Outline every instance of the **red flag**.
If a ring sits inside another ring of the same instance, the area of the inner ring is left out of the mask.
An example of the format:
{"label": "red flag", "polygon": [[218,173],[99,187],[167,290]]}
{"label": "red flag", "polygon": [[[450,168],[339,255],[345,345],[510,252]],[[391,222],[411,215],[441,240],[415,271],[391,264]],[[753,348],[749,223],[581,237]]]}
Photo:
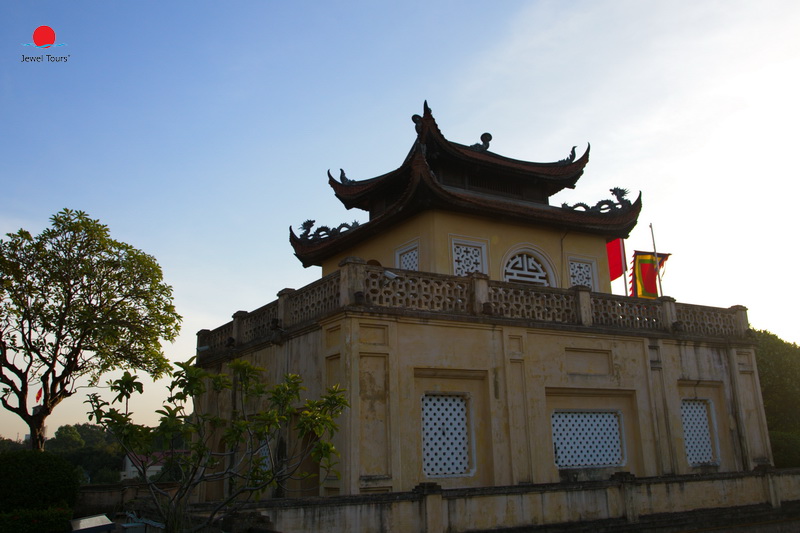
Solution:
{"label": "red flag", "polygon": [[41,400],[43,392],[43,388],[40,387],[40,388],[36,395],[35,400],[37,403]]}
{"label": "red flag", "polygon": [[623,239],[619,238],[609,242],[607,242],[607,254],[609,267],[610,279],[612,281],[620,277],[627,268],[625,257],[624,243]]}

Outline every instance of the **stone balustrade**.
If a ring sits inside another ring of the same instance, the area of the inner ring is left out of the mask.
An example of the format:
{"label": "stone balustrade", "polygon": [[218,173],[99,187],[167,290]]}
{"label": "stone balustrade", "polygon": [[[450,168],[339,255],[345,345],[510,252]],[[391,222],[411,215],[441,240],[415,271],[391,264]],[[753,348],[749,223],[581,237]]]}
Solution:
{"label": "stone balustrade", "polygon": [[487,276],[476,273],[466,277],[385,268],[368,265],[359,258],[347,258],[339,265],[342,269],[298,290],[284,289],[277,295],[279,299],[251,312],[239,311],[233,315],[233,321],[212,330],[201,330],[198,334],[198,354],[217,354],[234,348],[262,342],[279,342],[289,329],[310,323],[343,307],[356,306],[373,310],[386,309],[523,320],[532,322],[612,329],[622,332],[659,332],[663,334],[712,338],[743,338],[749,329],[746,308],[738,305],[727,309],[676,303],[673,298],[643,299],[592,292],[586,287],[579,286],[568,289],[556,289],[489,280]]}

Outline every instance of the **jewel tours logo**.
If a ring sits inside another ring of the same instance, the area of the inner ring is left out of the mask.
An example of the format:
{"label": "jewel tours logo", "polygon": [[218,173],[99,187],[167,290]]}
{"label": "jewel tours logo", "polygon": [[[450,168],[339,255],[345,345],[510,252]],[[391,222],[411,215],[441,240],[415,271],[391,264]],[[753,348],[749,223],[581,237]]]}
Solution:
{"label": "jewel tours logo", "polygon": [[[56,43],[56,32],[49,26],[44,25],[36,28],[33,33],[33,43],[22,43],[22,46],[29,46],[41,49],[49,49],[52,47],[59,47],[66,46],[66,43]],[[58,56],[50,54],[43,54],[30,56],[23,54],[20,62],[29,63],[42,63],[49,62],[54,63],[67,62],[72,55]]]}

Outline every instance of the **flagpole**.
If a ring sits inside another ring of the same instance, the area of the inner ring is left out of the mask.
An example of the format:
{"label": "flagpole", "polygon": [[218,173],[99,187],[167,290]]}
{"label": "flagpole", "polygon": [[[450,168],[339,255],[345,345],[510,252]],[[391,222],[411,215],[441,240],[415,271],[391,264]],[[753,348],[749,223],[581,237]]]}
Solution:
{"label": "flagpole", "polygon": [[660,269],[660,260],[658,256],[654,235],[653,225],[651,222],[649,225],[651,232],[651,236],[653,244],[653,248],[655,259],[655,268],[659,286],[659,291],[662,297],[664,294],[662,284]]}
{"label": "flagpole", "polygon": [[625,239],[622,239],[621,244],[622,242],[623,268],[624,289],[623,296],[630,296],[630,288],[628,280],[627,269],[627,257],[625,247]]}

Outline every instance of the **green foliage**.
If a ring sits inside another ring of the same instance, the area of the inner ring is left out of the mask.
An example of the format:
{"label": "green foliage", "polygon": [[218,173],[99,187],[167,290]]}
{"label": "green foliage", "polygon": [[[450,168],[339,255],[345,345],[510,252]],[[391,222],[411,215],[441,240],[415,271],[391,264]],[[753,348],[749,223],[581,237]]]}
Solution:
{"label": "green foliage", "polygon": [[[162,409],[158,426],[150,427],[134,424],[127,404],[132,394],[142,392],[136,380],[126,376],[110,384],[117,396],[109,403],[95,394],[89,395],[90,420],[95,420],[113,434],[126,452],[145,458],[137,467],[143,479],[149,466],[166,462],[161,475],[147,481],[151,497],[168,532],[197,531],[218,520],[241,504],[293,479],[304,479],[313,473],[303,471],[301,466],[306,458],[313,458],[322,472],[330,472],[335,466],[338,453],[331,440],[338,429],[336,419],[348,405],[344,390],[334,386],[317,400],[300,400],[304,389],[300,376],[288,373],[279,384],[267,385],[264,370],[240,359],[229,363],[231,375],[210,373],[190,362],[176,364],[169,390],[169,396]],[[225,482],[230,489],[229,494],[208,513],[202,523],[188,524],[186,508],[200,484],[211,482]],[[228,394],[237,401],[231,414],[220,413],[218,402],[211,402],[212,412],[198,409],[198,400],[206,394],[213,395]],[[160,489],[155,482],[162,478],[177,482],[178,489],[168,492]],[[124,409],[114,406],[123,403]]]}
{"label": "green foliage", "polygon": [[800,411],[796,408],[800,399],[800,346],[784,341],[775,335],[767,331],[756,331],[756,356],[758,369],[768,426],[773,431],[785,431],[800,432]]}
{"label": "green foliage", "polygon": [[46,444],[47,450],[63,457],[75,466],[80,469],[83,474],[82,483],[111,483],[118,482],[124,454],[112,435],[108,434],[103,427],[98,425],[84,423],[73,425],[64,425],[58,428],[54,438],[48,440]]}
{"label": "green foliage", "polygon": [[20,450],[25,448],[25,446],[22,442],[18,442],[11,439],[0,437],[0,453],[11,451]]}
{"label": "green foliage", "polygon": [[770,437],[775,465],[777,468],[793,468],[800,467],[800,433],[796,432],[770,431]]}
{"label": "green foliage", "polygon": [[119,481],[120,472],[124,455],[120,448],[101,448],[85,447],[63,455],[69,462],[78,467],[85,473],[85,483],[111,483]]}
{"label": "green foliage", "polygon": [[63,506],[43,509],[21,509],[9,512],[0,512],[0,532],[27,533],[66,533],[70,531],[70,520],[72,516],[72,510]]}
{"label": "green foliage", "polygon": [[77,429],[73,426],[69,425],[65,425],[58,428],[53,439],[50,439],[47,443],[48,451],[61,453],[61,454],[75,451],[84,447],[85,443]]}
{"label": "green foliage", "polygon": [[[40,449],[44,446],[43,426],[46,418],[60,402],[74,393],[78,378],[88,377],[93,384],[107,371],[117,368],[143,371],[157,377],[169,371],[169,364],[161,349],[161,340],[173,340],[178,333],[181,318],[172,304],[172,288],[163,282],[162,272],[154,258],[125,243],[112,239],[107,227],[82,212],[66,209],[51,217],[52,225],[36,237],[22,229],[0,242],[0,402],[5,408],[21,417],[30,426],[32,447]],[[29,409],[39,388],[44,393],[39,406]]]}
{"label": "green foliage", "polygon": [[0,454],[0,489],[0,512],[7,512],[23,509],[45,509],[56,506],[65,506],[72,507],[75,503],[79,487],[79,475],[74,466],[63,458],[52,453],[25,450]]}
{"label": "green foliage", "polygon": [[90,474],[89,482],[95,484],[109,484],[118,483],[120,480],[120,467],[115,468],[111,467],[102,467]]}
{"label": "green foliage", "polygon": [[800,346],[785,341],[767,331],[755,331],[756,339],[756,357],[766,418],[769,429],[775,467],[800,467],[800,411],[796,408],[800,399]]}
{"label": "green foliage", "polygon": [[96,449],[103,449],[109,451],[118,451],[118,446],[114,437],[101,426],[95,424],[85,423],[73,425],[85,443],[85,447]]}

